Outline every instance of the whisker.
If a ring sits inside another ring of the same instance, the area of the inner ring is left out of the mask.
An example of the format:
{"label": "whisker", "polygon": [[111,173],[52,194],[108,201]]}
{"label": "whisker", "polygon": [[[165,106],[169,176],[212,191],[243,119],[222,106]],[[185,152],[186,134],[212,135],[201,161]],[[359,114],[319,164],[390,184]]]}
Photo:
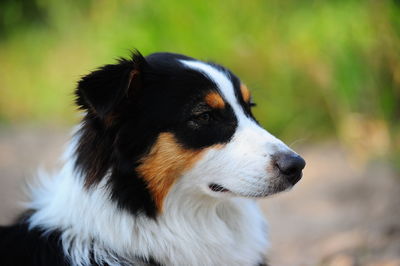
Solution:
{"label": "whisker", "polygon": [[295,140],[289,144],[288,145],[289,147],[293,147],[295,144],[305,142],[307,138],[301,138],[296,140]]}

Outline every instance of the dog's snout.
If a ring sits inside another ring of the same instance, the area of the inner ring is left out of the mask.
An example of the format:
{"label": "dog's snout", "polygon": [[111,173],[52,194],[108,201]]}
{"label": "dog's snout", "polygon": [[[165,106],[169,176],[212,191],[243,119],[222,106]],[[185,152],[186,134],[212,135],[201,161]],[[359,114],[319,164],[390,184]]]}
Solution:
{"label": "dog's snout", "polygon": [[280,173],[286,177],[290,183],[294,185],[295,184],[301,179],[302,175],[302,171],[306,164],[305,160],[300,156],[294,153],[279,153],[274,156],[275,162],[275,166],[279,169]]}

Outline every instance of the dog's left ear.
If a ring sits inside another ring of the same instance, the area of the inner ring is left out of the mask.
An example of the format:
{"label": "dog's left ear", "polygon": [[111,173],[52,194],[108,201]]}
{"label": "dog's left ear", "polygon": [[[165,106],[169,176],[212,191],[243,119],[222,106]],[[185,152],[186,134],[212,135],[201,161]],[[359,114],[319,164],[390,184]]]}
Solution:
{"label": "dog's left ear", "polygon": [[144,57],[137,51],[136,51],[130,60],[124,59],[119,59],[117,64],[110,64],[104,66],[84,77],[79,82],[75,92],[76,98],[76,102],[80,109],[86,110],[101,119],[104,120],[119,106],[124,99],[128,99],[140,85],[141,75],[142,68],[146,62]]}

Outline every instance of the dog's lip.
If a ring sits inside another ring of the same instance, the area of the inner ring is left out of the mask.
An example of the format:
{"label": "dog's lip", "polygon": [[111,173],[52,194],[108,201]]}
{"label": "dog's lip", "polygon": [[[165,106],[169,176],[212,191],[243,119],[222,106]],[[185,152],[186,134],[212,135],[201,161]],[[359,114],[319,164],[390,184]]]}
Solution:
{"label": "dog's lip", "polygon": [[220,185],[215,183],[211,183],[210,185],[209,183],[209,187],[212,191],[217,192],[229,192],[231,191],[227,189]]}

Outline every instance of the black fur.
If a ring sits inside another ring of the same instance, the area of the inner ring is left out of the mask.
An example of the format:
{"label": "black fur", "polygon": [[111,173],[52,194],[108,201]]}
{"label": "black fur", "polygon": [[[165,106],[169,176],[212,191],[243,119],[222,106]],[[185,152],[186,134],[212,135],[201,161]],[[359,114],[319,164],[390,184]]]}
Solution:
{"label": "black fur", "polygon": [[[112,170],[109,183],[112,193],[112,199],[117,202],[118,206],[133,213],[143,212],[150,217],[156,218],[157,211],[152,197],[147,188],[147,184],[137,173],[135,169],[154,143],[161,132],[171,132],[182,146],[188,149],[199,149],[219,143],[225,143],[229,141],[238,125],[232,109],[228,103],[224,109],[210,109],[203,101],[206,94],[216,89],[216,85],[211,80],[201,73],[184,67],[177,59],[195,60],[185,56],[168,53],[156,53],[145,58],[138,53],[134,53],[131,60],[120,59],[117,64],[105,66],[83,78],[78,84],[76,92],[78,106],[87,113],[83,121],[83,125],[79,132],[81,138],[76,152],[77,156],[76,164],[78,169],[84,174],[87,187],[100,182],[108,170]],[[236,90],[240,90],[238,78],[231,74],[231,78],[235,80]],[[205,112],[208,119],[204,121]]]}
{"label": "black fur", "polygon": [[60,240],[60,231],[54,231],[47,233],[36,228],[29,231],[27,223],[21,223],[8,227],[0,227],[0,265],[5,266],[17,266],[21,265],[32,266],[63,266],[70,265],[67,260],[63,252]]}
{"label": "black fur", "polygon": [[[62,232],[55,230],[49,231],[45,231],[35,228],[30,230],[27,223],[23,222],[12,226],[4,227],[0,227],[0,266],[67,266],[71,265],[69,260],[65,256],[62,248],[60,236]],[[138,257],[134,260],[141,265],[154,266],[163,266],[153,258],[145,259]],[[106,264],[102,264],[100,265],[92,259],[91,266],[109,266]]]}
{"label": "black fur", "polygon": [[82,109],[91,109],[98,117],[103,118],[112,111],[118,108],[118,105],[122,103],[124,98],[128,97],[128,93],[133,91],[130,87],[134,87],[134,82],[131,82],[133,78],[135,69],[139,69],[145,62],[144,57],[138,52],[132,53],[132,60],[127,60],[122,58],[118,60],[118,64],[110,64],[104,66],[84,77],[79,81],[77,90],[76,91],[77,99],[76,103]]}

